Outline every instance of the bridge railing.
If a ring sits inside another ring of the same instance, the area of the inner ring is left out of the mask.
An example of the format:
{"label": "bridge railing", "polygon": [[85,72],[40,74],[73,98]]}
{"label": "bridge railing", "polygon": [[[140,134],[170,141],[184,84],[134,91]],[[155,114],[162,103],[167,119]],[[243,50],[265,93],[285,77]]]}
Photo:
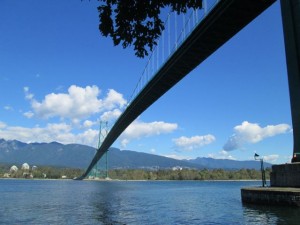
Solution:
{"label": "bridge railing", "polygon": [[[152,104],[181,80],[225,43],[265,10],[277,0],[267,0],[263,1],[259,0],[222,0],[216,1],[204,1],[204,10],[187,13],[188,17],[182,18],[183,29],[174,38],[174,47],[167,43],[167,48],[160,52],[159,47],[155,48],[150,57],[144,70],[129,104],[111,128],[91,162],[86,171],[79,179],[85,178],[114,142],[128,126]],[[170,33],[168,28],[166,28],[160,40],[162,44],[165,37],[170,40],[173,36],[165,34]],[[207,45],[204,52],[201,47],[205,42]],[[163,53],[166,49],[170,52],[168,56]],[[168,19],[172,16],[168,14]],[[175,26],[176,30],[179,26]],[[170,23],[167,20],[166,24]],[[223,30],[226,26],[226,31]],[[215,38],[217,33],[218,38]],[[176,14],[176,21],[178,19]]]}
{"label": "bridge railing", "polygon": [[191,9],[184,13],[179,14],[179,15],[175,12],[171,12],[167,14],[167,17],[164,23],[165,28],[157,42],[156,46],[150,54],[146,64],[138,81],[128,101],[128,106],[133,100],[153,77],[156,73],[168,60],[180,46],[194,29],[206,16],[216,5],[220,0],[203,0],[203,5],[202,9],[196,9],[198,10]]}
{"label": "bridge railing", "polygon": [[[189,9],[186,13],[182,13],[178,15],[176,12],[170,12],[166,14],[166,19],[164,23],[164,29],[160,37],[157,41],[157,44],[152,51],[149,56],[145,66],[137,83],[132,93],[127,102],[127,106],[122,109],[123,113],[135,98],[136,98],[146,85],[155,75],[159,70],[177,50],[195,28],[217,4],[221,0],[203,0],[203,5],[202,9]],[[111,121],[110,127],[118,120],[118,117],[115,121]],[[98,145],[98,150],[100,147]]]}

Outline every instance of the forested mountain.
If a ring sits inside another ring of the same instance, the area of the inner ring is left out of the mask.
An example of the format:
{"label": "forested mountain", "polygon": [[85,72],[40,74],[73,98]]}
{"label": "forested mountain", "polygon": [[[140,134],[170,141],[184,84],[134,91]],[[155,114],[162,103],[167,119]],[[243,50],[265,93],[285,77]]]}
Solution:
{"label": "forested mountain", "polygon": [[[260,169],[260,163],[261,162],[252,160],[242,161],[233,160],[225,159],[217,159],[201,157],[198,157],[198,158],[190,160],[186,160],[189,162],[200,165],[207,168],[217,169],[219,168],[227,170],[236,169],[241,169],[245,168],[250,169]],[[270,167],[273,165],[264,161],[264,166],[265,168]]]}
{"label": "forested mountain", "polygon": [[[8,141],[0,138],[0,163],[19,164],[27,163],[31,165],[58,166],[76,168],[87,168],[95,153],[96,149],[88,146],[76,144],[68,144],[66,145],[55,142],[47,143],[33,143],[27,144],[16,140]],[[108,165],[110,169],[122,168],[131,169],[144,169],[169,168],[176,167],[200,169],[206,168],[209,169],[215,168],[226,169],[239,169],[243,168],[252,169],[260,169],[260,163],[256,161],[244,161],[226,160],[207,158],[198,158],[191,160],[178,160],[156,155],[132,151],[126,150],[120,150],[116,148],[110,148],[108,156]],[[266,163],[264,167],[270,167],[270,164]]]}

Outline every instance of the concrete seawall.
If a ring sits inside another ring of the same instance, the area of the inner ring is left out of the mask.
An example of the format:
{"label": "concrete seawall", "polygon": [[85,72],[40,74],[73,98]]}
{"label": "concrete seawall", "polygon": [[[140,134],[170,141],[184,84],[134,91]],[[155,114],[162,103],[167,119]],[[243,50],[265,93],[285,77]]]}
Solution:
{"label": "concrete seawall", "polygon": [[257,204],[264,205],[286,205],[291,206],[300,207],[300,189],[298,188],[294,188],[274,187],[246,187],[241,189],[242,202],[247,203]]}
{"label": "concrete seawall", "polygon": [[271,179],[270,179],[272,188],[273,187],[300,187],[300,163],[288,163],[290,164],[274,165],[272,166]]}
{"label": "concrete seawall", "polygon": [[270,180],[271,187],[246,187],[241,189],[242,202],[247,203],[269,205],[284,205],[300,207],[300,163],[289,163],[291,164],[273,165]]}

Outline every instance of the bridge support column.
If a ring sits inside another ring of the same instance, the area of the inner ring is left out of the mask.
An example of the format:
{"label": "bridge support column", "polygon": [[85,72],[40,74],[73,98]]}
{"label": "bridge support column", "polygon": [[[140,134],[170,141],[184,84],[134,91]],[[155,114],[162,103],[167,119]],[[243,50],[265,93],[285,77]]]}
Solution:
{"label": "bridge support column", "polygon": [[292,162],[300,162],[300,0],[281,0],[281,7],[284,35],[286,55],[288,77],[290,98],[291,110],[292,118],[294,146]]}
{"label": "bridge support column", "polygon": [[241,188],[242,201],[246,203],[264,204],[271,205],[283,205],[296,206],[300,207],[300,0],[281,0],[281,9],[285,44],[287,68],[289,88],[291,109],[294,142],[292,164],[272,165],[272,171],[270,179],[271,187],[265,188]]}

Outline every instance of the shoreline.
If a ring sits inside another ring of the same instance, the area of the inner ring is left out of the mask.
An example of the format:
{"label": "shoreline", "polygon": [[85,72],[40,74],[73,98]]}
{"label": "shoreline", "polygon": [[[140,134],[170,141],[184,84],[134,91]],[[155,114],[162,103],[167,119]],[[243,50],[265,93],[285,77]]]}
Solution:
{"label": "shoreline", "polygon": [[[180,181],[187,182],[185,181],[194,182],[253,182],[257,181],[258,182],[262,180],[252,179],[254,180],[245,179],[244,181],[243,179],[239,180],[129,180],[111,179],[84,179],[81,181],[86,181],[113,182],[155,182],[170,182],[177,181],[182,182]],[[32,180],[51,181],[60,180],[60,181],[64,180],[65,181],[69,181],[74,180],[73,178],[69,178],[61,179],[63,178],[53,179],[33,178],[25,179],[27,178],[5,178],[1,177],[0,180]],[[267,180],[268,183],[271,180]]]}

